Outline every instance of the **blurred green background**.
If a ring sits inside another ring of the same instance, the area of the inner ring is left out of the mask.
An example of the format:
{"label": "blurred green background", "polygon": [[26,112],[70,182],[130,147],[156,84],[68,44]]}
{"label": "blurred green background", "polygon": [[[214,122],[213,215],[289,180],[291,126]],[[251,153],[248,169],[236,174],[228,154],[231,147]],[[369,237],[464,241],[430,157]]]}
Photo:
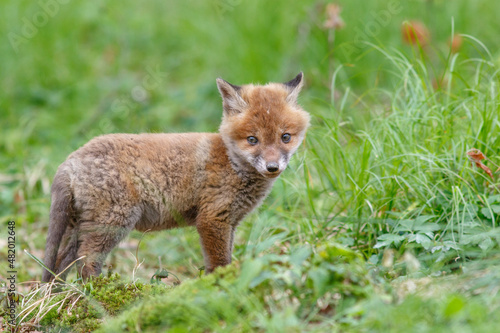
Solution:
{"label": "blurred green background", "polygon": [[[110,133],[217,131],[221,116],[221,100],[214,81],[219,76],[234,84],[284,82],[303,70],[306,83],[300,98],[301,105],[312,114],[312,125],[305,143],[261,210],[247,219],[238,230],[235,259],[256,258],[260,252],[291,253],[296,246],[333,241],[360,251],[369,263],[380,269],[385,250],[394,250],[398,259],[408,251],[419,258],[423,275],[442,270],[453,272],[470,260],[490,260],[498,254],[500,238],[496,230],[500,213],[500,195],[496,173],[492,179],[470,164],[465,152],[472,147],[481,149],[489,159],[486,163],[494,172],[500,163],[498,68],[500,64],[500,46],[498,42],[500,4],[495,0],[339,0],[343,29],[326,29],[328,2],[314,0],[294,1],[274,0],[145,1],[111,0],[104,2],[3,0],[0,7],[0,223],[16,220],[19,276],[22,281],[40,279],[41,268],[21,253],[24,248],[42,258],[50,203],[50,183],[58,165],[72,152],[94,136]],[[140,276],[150,277],[160,255],[164,264],[182,277],[196,277],[203,260],[194,230],[183,230],[146,236],[140,255],[148,259]],[[142,235],[134,234],[110,258],[112,269],[129,275],[135,264],[133,254]],[[428,32],[427,45],[408,45],[401,28],[407,20],[420,22]],[[407,264],[402,258],[389,280],[408,274]],[[453,53],[449,41],[456,34],[462,35]]]}

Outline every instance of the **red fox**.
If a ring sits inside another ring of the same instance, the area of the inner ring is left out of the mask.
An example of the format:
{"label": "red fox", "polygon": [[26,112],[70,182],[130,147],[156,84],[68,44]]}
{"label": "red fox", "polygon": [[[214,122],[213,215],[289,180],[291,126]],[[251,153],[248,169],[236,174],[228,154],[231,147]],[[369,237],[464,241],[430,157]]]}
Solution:
{"label": "red fox", "polygon": [[[288,82],[237,86],[217,78],[217,85],[223,100],[223,115],[219,133],[147,134],[112,134],[96,137],[72,154],[59,166],[52,184],[50,218],[45,254],[45,265],[57,275],[78,258],[86,256],[77,262],[78,272],[83,279],[100,274],[104,260],[112,249],[133,229],[141,231],[167,229],[193,225],[199,233],[207,273],[231,262],[235,229],[244,216],[258,206],[268,194],[274,182],[286,167],[291,156],[303,141],[311,116],[297,104],[297,98],[303,84],[303,73]],[[42,281],[47,282],[55,277],[44,269]],[[68,270],[59,275],[64,280]]]}

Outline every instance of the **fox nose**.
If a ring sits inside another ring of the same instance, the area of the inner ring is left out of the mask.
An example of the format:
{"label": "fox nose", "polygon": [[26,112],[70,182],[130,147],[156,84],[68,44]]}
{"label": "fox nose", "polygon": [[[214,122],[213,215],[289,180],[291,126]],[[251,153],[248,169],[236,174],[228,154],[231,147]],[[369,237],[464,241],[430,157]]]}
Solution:
{"label": "fox nose", "polygon": [[279,166],[278,163],[274,162],[270,162],[266,164],[267,171],[268,171],[272,173],[277,172],[279,170]]}

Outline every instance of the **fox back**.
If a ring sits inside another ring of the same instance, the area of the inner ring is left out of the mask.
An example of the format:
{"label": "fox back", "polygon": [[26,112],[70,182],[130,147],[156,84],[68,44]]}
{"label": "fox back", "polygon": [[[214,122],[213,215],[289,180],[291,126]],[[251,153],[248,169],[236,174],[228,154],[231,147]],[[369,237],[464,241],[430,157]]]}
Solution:
{"label": "fox back", "polygon": [[54,278],[53,273],[63,280],[67,272],[66,268],[78,258],[77,269],[83,278],[100,274],[106,255],[132,230],[160,230],[193,225],[199,233],[207,272],[231,262],[235,229],[244,216],[257,207],[268,194],[276,178],[286,167],[292,154],[296,151],[303,139],[309,123],[309,115],[297,103],[298,94],[302,86],[303,77],[301,72],[296,78],[286,83],[271,83],[263,86],[255,85],[236,86],[217,78],[217,84],[223,100],[223,116],[219,133],[149,134],[113,134],[97,137],[73,153],[60,165],[53,181],[50,221],[45,254],[45,264],[52,272],[44,271],[42,280],[46,282]]}

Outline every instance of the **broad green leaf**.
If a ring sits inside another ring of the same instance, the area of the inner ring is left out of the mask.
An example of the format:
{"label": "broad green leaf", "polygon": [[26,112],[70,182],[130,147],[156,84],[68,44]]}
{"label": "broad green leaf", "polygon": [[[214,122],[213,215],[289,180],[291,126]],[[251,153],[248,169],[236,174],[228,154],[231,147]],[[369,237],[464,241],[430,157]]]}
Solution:
{"label": "broad green leaf", "polygon": [[417,234],[416,235],[416,241],[417,243],[422,245],[424,248],[428,249],[432,243],[430,238],[427,235],[419,233]]}
{"label": "broad green leaf", "polygon": [[374,248],[379,248],[388,246],[392,244],[394,244],[397,248],[400,244],[405,238],[405,237],[401,235],[389,234],[385,234],[380,236],[379,236],[377,240],[378,241]]}
{"label": "broad green leaf", "polygon": [[399,225],[395,228],[395,232],[406,231],[412,231],[413,229],[414,221],[412,220],[401,220],[400,222],[399,220]]}
{"label": "broad green leaf", "polygon": [[496,203],[500,203],[500,195],[493,195],[495,196],[491,196],[487,198],[488,203],[491,204]]}
{"label": "broad green leaf", "polygon": [[456,296],[452,296],[445,308],[444,311],[444,316],[448,318],[452,317],[459,313],[464,308],[465,304],[463,297]]}
{"label": "broad green leaf", "polygon": [[486,218],[491,220],[493,217],[489,208],[487,207],[485,207],[481,209],[481,212]]}
{"label": "broad green leaf", "polygon": [[327,285],[329,280],[330,272],[329,272],[325,269],[321,267],[311,270],[308,274],[308,275],[311,279],[313,282],[313,288],[317,297],[319,297],[325,293],[327,289]]}
{"label": "broad green leaf", "polygon": [[241,275],[238,282],[238,286],[242,289],[245,289],[249,287],[251,281],[258,276],[261,272],[264,265],[263,265],[262,261],[258,258],[256,259],[248,260],[243,264],[241,272]]}
{"label": "broad green leaf", "polygon": [[308,259],[311,254],[311,250],[309,248],[305,247],[301,247],[290,254],[289,261],[292,265],[296,267],[300,267],[303,263],[304,261]]}
{"label": "broad green leaf", "polygon": [[494,244],[490,237],[488,237],[479,243],[479,247],[484,251],[486,251],[490,249],[493,245]]}

